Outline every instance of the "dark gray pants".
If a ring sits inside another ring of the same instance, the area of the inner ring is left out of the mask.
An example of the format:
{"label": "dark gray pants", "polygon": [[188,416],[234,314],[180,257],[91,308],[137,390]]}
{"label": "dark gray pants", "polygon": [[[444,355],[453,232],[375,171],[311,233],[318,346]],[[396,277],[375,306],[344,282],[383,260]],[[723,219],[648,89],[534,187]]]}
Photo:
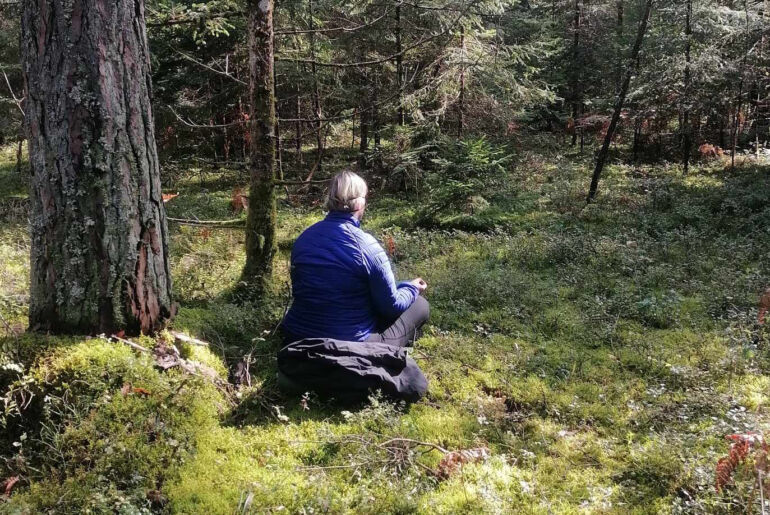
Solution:
{"label": "dark gray pants", "polygon": [[430,309],[428,301],[422,296],[418,296],[414,303],[390,325],[382,331],[378,333],[372,333],[366,341],[371,342],[377,342],[402,347],[411,346],[421,335],[421,328],[428,321],[430,313]]}

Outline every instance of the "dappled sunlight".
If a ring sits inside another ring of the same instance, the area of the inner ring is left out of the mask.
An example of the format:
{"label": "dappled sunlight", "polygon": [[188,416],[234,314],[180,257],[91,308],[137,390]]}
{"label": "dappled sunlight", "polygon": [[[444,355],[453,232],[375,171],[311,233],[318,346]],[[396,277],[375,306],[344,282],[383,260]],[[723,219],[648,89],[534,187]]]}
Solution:
{"label": "dappled sunlight", "polygon": [[[399,224],[412,218],[410,200],[380,194],[367,213],[364,226],[388,244],[398,279],[421,275],[428,281],[433,320],[412,354],[430,381],[428,398],[406,409],[381,400],[347,408],[315,398],[285,396],[277,390],[275,352],[281,344],[274,332],[288,301],[288,255],[295,236],[322,216],[321,208],[299,209],[281,205],[273,290],[262,305],[241,302],[234,292],[244,261],[242,228],[193,227],[171,223],[171,263],[179,311],[171,327],[206,340],[210,346],[185,348],[185,356],[208,365],[223,378],[250,355],[251,387],[243,387],[230,405],[215,399],[217,392],[153,368],[148,360],[115,343],[98,340],[43,346],[30,355],[30,343],[4,339],[4,363],[17,363],[33,380],[78,381],[101,369],[100,383],[82,394],[105,412],[67,431],[68,445],[114,427],[106,417],[142,416],[148,408],[138,396],[122,398],[118,391],[125,382],[152,392],[182,388],[152,402],[165,403],[169,425],[183,432],[158,450],[128,430],[98,444],[102,451],[112,445],[135,445],[136,458],[150,467],[166,466],[165,457],[183,451],[160,490],[173,512],[230,513],[248,497],[254,505],[294,511],[310,507],[323,511],[504,511],[511,505],[528,506],[532,512],[605,512],[620,506],[646,506],[654,511],[668,509],[685,490],[708,506],[713,498],[713,466],[725,448],[722,438],[728,432],[769,429],[766,371],[770,370],[767,336],[751,325],[766,272],[768,236],[757,224],[767,207],[756,200],[770,190],[770,179],[763,171],[740,169],[733,174],[695,169],[684,179],[667,170],[613,165],[598,203],[583,208],[584,166],[565,167],[539,155],[543,170],[490,195],[489,219],[474,218],[472,231],[465,222],[449,216],[433,228]],[[0,229],[2,315],[13,324],[25,322],[29,240],[21,225]],[[179,195],[166,204],[173,217],[233,218],[230,180],[222,183],[177,177]],[[442,481],[434,473],[443,456],[438,450],[380,447],[393,438],[457,449],[489,448],[491,459],[465,465],[461,473]],[[45,483],[36,483],[18,499],[43,499]],[[101,472],[128,466],[105,458],[94,462]],[[178,395],[197,397],[202,390],[205,396],[184,408]],[[68,479],[52,491],[70,488]],[[46,356],[40,366],[31,356]]]}

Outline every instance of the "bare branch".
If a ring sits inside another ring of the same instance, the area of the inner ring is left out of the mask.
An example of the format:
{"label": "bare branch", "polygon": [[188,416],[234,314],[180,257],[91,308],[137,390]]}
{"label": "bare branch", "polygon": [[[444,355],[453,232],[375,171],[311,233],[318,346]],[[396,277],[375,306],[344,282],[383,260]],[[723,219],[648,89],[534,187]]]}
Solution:
{"label": "bare branch", "polygon": [[23,117],[25,115],[24,110],[22,106],[23,98],[21,99],[17,98],[14,92],[9,79],[6,73],[4,68],[0,64],[0,70],[3,75],[8,89],[10,93],[12,98],[17,106]]}
{"label": "bare branch", "polygon": [[275,35],[294,35],[320,33],[330,33],[337,32],[350,33],[358,31],[372,26],[376,24],[388,15],[391,7],[386,7],[385,12],[373,20],[353,27],[340,27],[321,29],[303,29],[297,30],[275,31]]}
{"label": "bare branch", "polygon": [[237,78],[225,71],[214,68],[196,59],[188,54],[179,50],[175,48],[170,45],[166,45],[169,49],[177,53],[187,60],[196,64],[212,72],[217,74],[228,78],[240,84],[244,85],[248,85],[247,82]]}
{"label": "bare branch", "polygon": [[371,60],[352,63],[344,63],[324,62],[311,59],[285,58],[276,58],[275,61],[312,64],[319,66],[341,68],[372,66],[393,60],[397,57],[406,54],[407,52],[441,37],[445,35],[455,28],[460,21],[468,14],[472,6],[479,2],[479,0],[472,0],[465,9],[460,12],[455,18],[445,29],[428,37],[422,38],[416,42],[403,48],[401,52],[398,52],[385,57]]}

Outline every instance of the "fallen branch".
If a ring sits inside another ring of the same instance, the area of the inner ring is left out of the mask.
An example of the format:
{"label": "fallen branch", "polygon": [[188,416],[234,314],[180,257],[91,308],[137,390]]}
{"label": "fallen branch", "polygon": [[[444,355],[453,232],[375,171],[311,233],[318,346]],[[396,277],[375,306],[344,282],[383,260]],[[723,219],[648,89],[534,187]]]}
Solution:
{"label": "fallen branch", "polygon": [[323,179],[319,180],[308,180],[286,181],[274,181],[275,186],[290,185],[299,185],[320,184],[324,184],[330,181],[327,179]]}
{"label": "fallen branch", "polygon": [[444,454],[448,454],[450,451],[438,445],[429,442],[425,442],[406,438],[393,438],[391,439],[379,444],[378,447],[385,448],[392,444],[399,443],[410,444],[415,447],[425,446],[438,451]]}
{"label": "fallen branch", "polygon": [[145,353],[150,353],[150,350],[145,347],[135,343],[129,340],[124,339],[116,335],[112,335],[111,338],[117,341],[125,344],[137,351]]}
{"label": "fallen branch", "polygon": [[17,332],[8,322],[3,316],[1,312],[0,314],[0,321],[5,327],[7,332],[11,335],[16,339],[18,339],[19,335]]}
{"label": "fallen branch", "polygon": [[164,370],[177,367],[191,375],[205,379],[217,388],[231,405],[235,405],[232,394],[232,385],[227,382],[220,379],[216,371],[209,367],[200,363],[182,358],[176,346],[172,345],[159,345],[151,350],[141,345],[113,334],[108,340],[112,339],[126,345],[139,352],[150,354],[154,357],[155,362],[157,366]]}
{"label": "fallen branch", "polygon": [[173,331],[169,333],[174,337],[177,342],[181,342],[193,345],[202,346],[209,346],[209,343],[187,335],[177,332]]}
{"label": "fallen branch", "polygon": [[167,220],[183,225],[198,226],[210,226],[223,228],[240,227],[245,227],[245,220],[240,219],[222,220],[207,220],[187,219],[167,217]]}

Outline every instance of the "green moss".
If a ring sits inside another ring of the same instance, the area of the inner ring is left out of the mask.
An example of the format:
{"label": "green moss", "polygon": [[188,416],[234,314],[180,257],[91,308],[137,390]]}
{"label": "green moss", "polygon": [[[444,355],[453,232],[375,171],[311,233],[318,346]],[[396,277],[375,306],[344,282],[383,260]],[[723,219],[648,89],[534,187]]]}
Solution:
{"label": "green moss", "polygon": [[[401,280],[419,275],[428,280],[433,319],[412,354],[430,379],[429,397],[408,409],[378,400],[357,408],[341,408],[314,397],[280,396],[275,387],[275,352],[281,343],[273,333],[288,300],[288,251],[299,232],[322,216],[321,208],[280,208],[273,291],[260,305],[247,303],[233,294],[244,261],[242,231],[171,226],[172,273],[181,308],[171,327],[211,342],[210,347],[182,346],[181,353],[216,370],[222,377],[245,355],[251,353],[252,387],[241,390],[233,407],[209,384],[176,371],[160,372],[149,357],[105,340],[24,335],[0,339],[0,393],[8,403],[0,443],[4,477],[19,473],[23,479],[4,509],[135,513],[144,510],[189,513],[265,512],[398,513],[644,513],[729,511],[744,502],[714,493],[714,465],[727,451],[726,433],[766,429],[770,336],[756,325],[758,295],[768,283],[770,240],[766,225],[770,180],[763,169],[744,168],[730,174],[714,168],[694,168],[686,179],[675,168],[611,166],[596,204],[583,204],[591,160],[543,155],[529,149],[496,190],[483,195],[490,204],[471,214],[450,213],[431,228],[414,228],[415,199],[374,191],[364,227],[395,242],[394,271]],[[0,218],[0,311],[11,324],[25,324],[29,244],[23,219]],[[166,205],[173,217],[230,218],[231,190],[245,181],[234,170],[179,172],[179,196]],[[441,453],[424,449],[390,453],[379,445],[395,437],[428,442],[453,450],[487,446],[493,456],[485,462],[470,464],[445,481],[426,471],[439,465]],[[0,203],[21,192],[8,181],[0,181]],[[749,496],[748,480],[741,479],[735,494]],[[320,190],[307,196],[307,204],[320,199]],[[0,178],[11,171],[0,163]],[[15,409],[31,399],[21,414]]]}
{"label": "green moss", "polygon": [[202,379],[174,370],[162,372],[155,367],[151,357],[137,353],[125,345],[100,339],[91,340],[55,348],[39,358],[22,379],[11,385],[12,399],[21,396],[32,400],[6,419],[6,425],[15,435],[20,454],[35,464],[35,468],[26,471],[29,487],[14,497],[14,504],[31,506],[34,510],[77,511],[90,505],[99,512],[107,506],[123,505],[137,509],[153,505],[147,493],[157,490],[168,480],[176,477],[178,468],[192,454],[197,434],[215,427],[225,404],[218,390]]}

